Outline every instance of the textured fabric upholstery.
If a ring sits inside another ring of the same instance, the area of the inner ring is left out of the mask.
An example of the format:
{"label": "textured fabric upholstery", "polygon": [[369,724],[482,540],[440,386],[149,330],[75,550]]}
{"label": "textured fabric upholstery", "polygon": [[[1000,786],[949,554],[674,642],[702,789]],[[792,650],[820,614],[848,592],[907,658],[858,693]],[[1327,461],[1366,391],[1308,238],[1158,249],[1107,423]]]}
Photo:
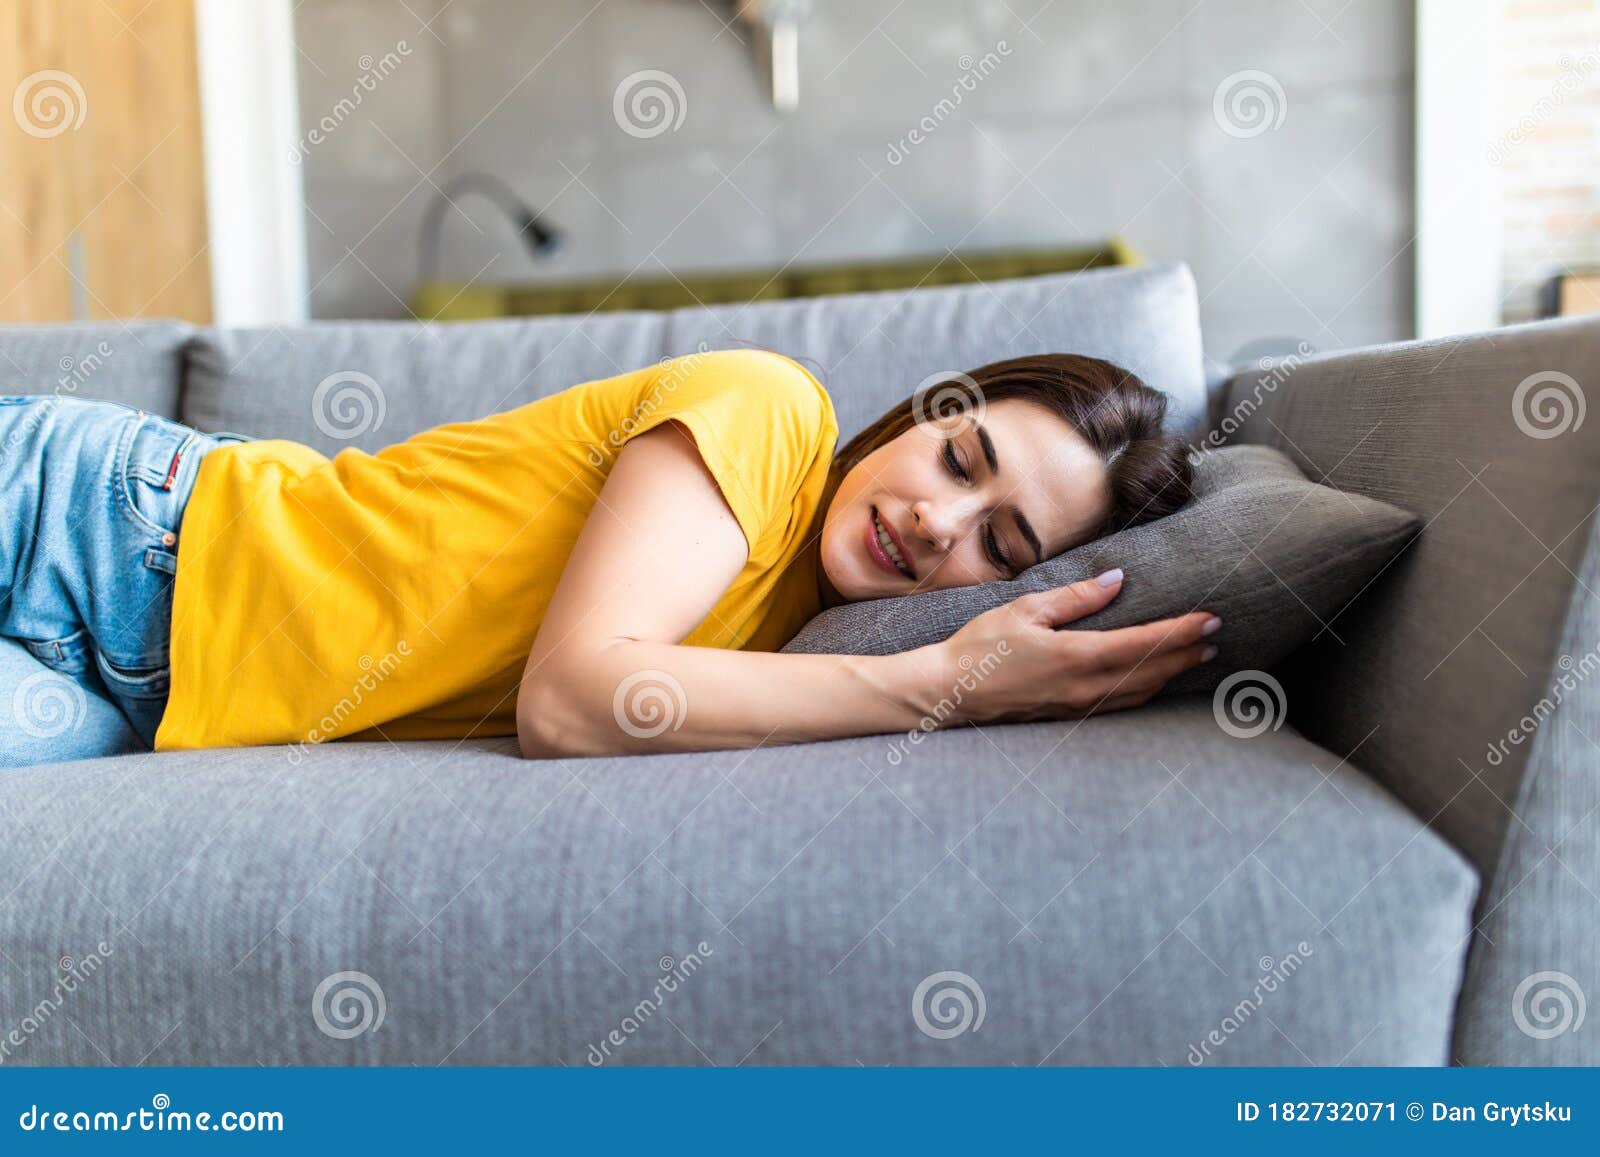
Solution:
{"label": "textured fabric upholstery", "polygon": [[[1600,703],[1590,678],[1493,763],[1487,755],[1599,641],[1600,544],[1591,512],[1600,496],[1600,421],[1542,440],[1523,434],[1510,407],[1527,376],[1558,369],[1593,391],[1600,322],[1565,320],[1461,340],[1382,347],[1234,377],[1220,415],[1237,440],[1278,446],[1314,478],[1412,510],[1427,527],[1323,637],[1279,667],[1293,722],[1246,740],[1225,731],[1206,697],[1098,719],[694,756],[527,763],[508,742],[350,745],[146,756],[41,767],[0,777],[0,1022],[19,1026],[73,962],[108,946],[101,968],[4,1055],[4,1064],[583,1062],[651,993],[663,957],[714,950],[607,1063],[1183,1063],[1218,1030],[1205,1063],[1600,1063],[1594,1008],[1577,1031],[1541,1033],[1562,976],[1591,1004],[1600,990]],[[687,312],[444,326],[365,323],[201,332],[159,325],[0,328],[0,374],[9,393],[41,390],[112,342],[78,391],[170,413],[180,353],[191,351],[183,418],[211,429],[375,448],[441,421],[473,417],[673,352],[744,339],[824,362],[846,437],[930,373],[1039,349],[1078,349],[1122,360],[1179,399],[1200,368],[1163,371],[1141,361],[1146,344],[1180,358],[1194,304],[1187,270],[1160,267],[993,286]],[[984,991],[986,1019],[976,1030],[940,1040],[919,1029],[911,1002],[920,983],[943,972],[966,972]],[[316,990],[341,972],[366,972],[385,993],[383,1026],[343,1040],[318,1029]],[[352,419],[311,410],[324,377],[366,373],[382,388],[385,416],[353,437],[325,433]],[[1249,1009],[1265,960],[1279,969],[1302,939],[1313,950],[1292,977]]]}
{"label": "textured fabric upholstery", "polygon": [[1600,746],[1600,678],[1580,679],[1551,717],[1531,729],[1523,724],[1563,673],[1597,648],[1595,508],[1600,499],[1600,421],[1578,421],[1600,365],[1600,319],[1570,319],[1511,327],[1490,334],[1390,346],[1314,358],[1280,371],[1235,377],[1224,421],[1238,424],[1235,438],[1281,447],[1312,475],[1340,488],[1404,506],[1425,518],[1424,530],[1371,591],[1285,667],[1289,715],[1309,737],[1369,770],[1475,861],[1487,881],[1461,1028],[1463,1059],[1476,1063],[1600,1063],[1600,1035],[1592,1024],[1557,1037],[1529,1037],[1511,1013],[1517,984],[1542,970],[1564,972],[1593,1000],[1600,991]]}
{"label": "textured fabric upholstery", "polygon": [[1185,265],[1168,264],[1142,268],[1095,270],[988,284],[677,310],[669,313],[605,313],[576,317],[452,323],[352,322],[293,328],[208,330],[198,336],[189,362],[183,419],[200,428],[298,440],[331,455],[348,444],[374,450],[434,425],[495,413],[575,385],[697,349],[752,344],[774,349],[810,365],[830,391],[845,439],[937,372],[965,371],[989,361],[1028,352],[1072,351],[1116,360],[1170,395],[1174,427],[1194,435],[1203,423],[1206,403],[1193,279]]}
{"label": "textured fabric upholstery", "polygon": [[200,334],[191,351],[185,382],[183,420],[197,428],[300,441],[330,456],[348,445],[373,451],[445,422],[475,418],[519,406],[575,384],[642,367],[663,356],[661,314],[613,313],[591,317],[580,328],[565,318],[430,324],[368,321],[315,324],[299,327],[213,329]]}
{"label": "textured fabric upholstery", "polygon": [[713,347],[746,342],[774,348],[812,366],[835,402],[842,442],[904,398],[931,375],[968,371],[989,362],[1027,353],[1072,352],[1105,358],[1127,368],[1169,396],[1169,423],[1187,438],[1204,429],[1206,401],[1195,286],[1187,265],[1168,263],[1148,267],[1096,270],[970,286],[954,286],[674,311],[667,319],[667,350],[680,353],[704,341]]}
{"label": "textured fabric upholstery", "polygon": [[[1592,531],[1568,612],[1558,660],[1540,699],[1557,706],[1535,731],[1517,795],[1505,797],[1516,817],[1508,823],[1489,888],[1485,889],[1470,958],[1470,971],[1459,1010],[1455,1060],[1473,1065],[1600,1065],[1600,1035],[1592,1018],[1600,1015],[1592,1003],[1600,999],[1600,748],[1600,692],[1588,683],[1600,678],[1600,553],[1600,535]],[[1580,678],[1587,681],[1572,695],[1565,687]]]}
{"label": "textured fabric upholstery", "polygon": [[1113,629],[1205,609],[1219,615],[1227,628],[1216,636],[1217,657],[1169,681],[1162,694],[1210,690],[1234,672],[1271,667],[1309,639],[1387,564],[1415,532],[1420,520],[1398,507],[1310,482],[1284,454],[1263,446],[1243,445],[1207,451],[1195,465],[1193,501],[1178,513],[1105,537],[1031,567],[1012,580],[841,605],[816,616],[782,649],[797,653],[890,654],[942,641],[975,616],[1027,594],[1083,580],[1116,566],[1127,572],[1121,592],[1109,606],[1070,625],[1077,630]]}
{"label": "textured fabric upholstery", "polygon": [[[509,742],[319,745],[296,762],[283,747],[125,757],[25,770],[0,778],[0,911],[7,963],[0,1022],[12,1026],[52,988],[61,958],[109,949],[92,975],[6,1059],[8,1064],[591,1064],[590,1047],[621,1031],[606,1064],[1159,1064],[1436,1064],[1444,1061],[1476,876],[1465,860],[1367,777],[1283,728],[1248,740],[1223,733],[1203,696],[1081,723],[963,729],[917,745],[901,735],[717,754],[526,762]],[[946,1040],[924,1033],[912,1006],[919,984],[946,971],[966,974],[984,995],[983,1023]],[[313,998],[327,978],[363,972],[383,994],[382,1026],[344,1040],[320,1030]],[[658,979],[693,952],[699,968],[641,1013]]]}
{"label": "textured fabric upholstery", "polygon": [[163,321],[131,321],[126,323],[96,322],[65,325],[0,325],[0,394],[57,394],[122,402],[170,418],[177,418],[185,343],[194,331],[183,323]]}

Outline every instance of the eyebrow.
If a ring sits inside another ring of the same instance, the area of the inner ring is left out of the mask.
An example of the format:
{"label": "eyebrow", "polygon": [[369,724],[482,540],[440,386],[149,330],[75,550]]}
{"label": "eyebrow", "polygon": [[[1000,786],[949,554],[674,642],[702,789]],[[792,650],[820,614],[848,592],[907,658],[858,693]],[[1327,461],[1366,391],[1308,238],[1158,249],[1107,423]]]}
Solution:
{"label": "eyebrow", "polygon": [[[1033,551],[1037,562],[1042,562],[1044,558],[1040,539],[1028,520],[1020,511],[1013,510],[1013,516],[1018,529]],[[993,441],[985,426],[980,423],[975,423],[976,429],[982,452],[991,474],[998,474],[998,458]]]}

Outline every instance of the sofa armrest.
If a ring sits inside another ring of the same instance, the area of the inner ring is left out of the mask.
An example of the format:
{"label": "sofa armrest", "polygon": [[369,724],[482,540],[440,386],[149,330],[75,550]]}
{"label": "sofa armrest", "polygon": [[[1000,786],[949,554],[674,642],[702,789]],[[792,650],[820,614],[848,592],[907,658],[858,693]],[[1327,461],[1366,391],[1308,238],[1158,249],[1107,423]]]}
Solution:
{"label": "sofa armrest", "polygon": [[1233,376],[1216,437],[1278,446],[1319,481],[1406,507],[1426,520],[1419,538],[1280,671],[1292,720],[1302,732],[1375,776],[1474,861],[1484,878],[1457,1030],[1457,1058],[1468,1063],[1600,1064],[1600,1040],[1593,1032],[1542,1034],[1533,1005],[1541,985],[1600,988],[1600,953],[1592,930],[1600,915],[1600,578],[1600,419],[1585,418],[1586,394],[1600,388],[1600,317],[1542,322],[1438,341],[1403,343],[1285,362]]}
{"label": "sofa armrest", "polygon": [[[1527,744],[1500,744],[1547,689],[1600,493],[1600,421],[1580,421],[1585,377],[1600,367],[1600,318],[1528,324],[1480,335],[1391,345],[1284,362],[1234,375],[1228,386],[1220,433],[1229,440],[1269,444],[1291,455],[1310,477],[1407,508],[1426,520],[1421,535],[1284,670],[1291,718],[1307,735],[1369,770],[1487,871],[1492,868],[1527,759]],[[1569,404],[1565,433],[1539,427],[1540,387],[1537,375],[1556,375],[1547,381]]]}

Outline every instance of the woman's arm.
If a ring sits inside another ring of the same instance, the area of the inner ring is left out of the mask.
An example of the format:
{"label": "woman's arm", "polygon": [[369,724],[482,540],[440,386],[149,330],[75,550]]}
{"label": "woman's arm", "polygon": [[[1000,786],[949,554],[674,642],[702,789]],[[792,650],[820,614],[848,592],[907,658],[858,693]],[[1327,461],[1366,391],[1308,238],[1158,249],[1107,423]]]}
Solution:
{"label": "woman's arm", "polygon": [[[1086,583],[1032,595],[980,616],[946,643],[889,656],[798,655],[685,646],[680,643],[713,609],[748,559],[746,539],[686,428],[672,420],[625,444],[574,547],[528,657],[517,701],[519,747],[527,758],[737,748],[907,730],[930,718],[940,725],[979,719],[1063,717],[1141,703],[1176,672],[1200,660],[1202,614],[1111,632],[1070,632],[1051,629],[1108,603],[1118,588]],[[1003,655],[958,709],[947,709],[958,680],[998,646]]]}

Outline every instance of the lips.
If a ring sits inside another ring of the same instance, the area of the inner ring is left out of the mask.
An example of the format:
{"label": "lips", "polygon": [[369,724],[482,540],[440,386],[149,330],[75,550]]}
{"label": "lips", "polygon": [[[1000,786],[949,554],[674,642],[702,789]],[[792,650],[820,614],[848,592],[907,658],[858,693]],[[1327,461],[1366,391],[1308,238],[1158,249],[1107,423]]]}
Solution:
{"label": "lips", "polygon": [[[914,570],[909,561],[909,554],[896,530],[886,519],[882,519],[876,507],[872,507],[865,529],[864,536],[868,553],[881,568],[897,577],[915,580]],[[878,538],[877,525],[881,520],[885,530],[899,552],[902,559],[907,560],[907,567],[912,573],[908,574],[900,569],[885,551]]]}

